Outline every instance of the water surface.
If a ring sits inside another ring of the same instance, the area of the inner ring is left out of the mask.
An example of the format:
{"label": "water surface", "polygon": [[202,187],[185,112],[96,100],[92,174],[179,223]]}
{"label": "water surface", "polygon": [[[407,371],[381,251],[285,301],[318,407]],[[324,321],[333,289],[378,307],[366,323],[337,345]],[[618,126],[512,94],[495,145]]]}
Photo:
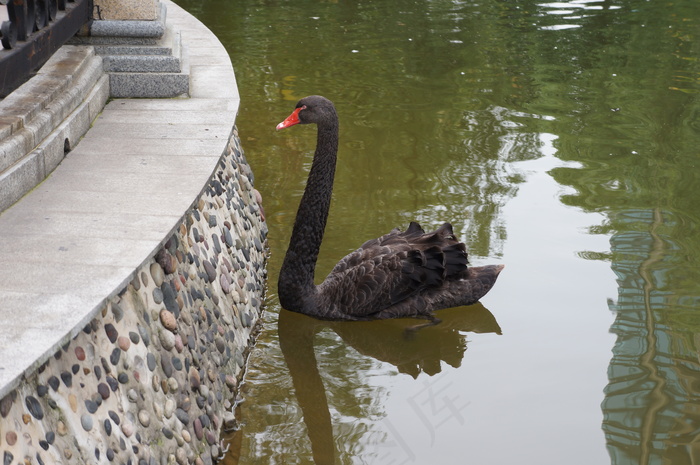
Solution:
{"label": "water surface", "polygon": [[[242,100],[238,123],[244,148],[263,197],[270,234],[269,288],[264,327],[250,361],[238,414],[242,429],[233,436],[228,464],[509,464],[688,464],[700,462],[699,369],[700,335],[700,168],[700,11],[695,0],[665,2],[628,0],[555,2],[503,1],[346,2],[342,1],[177,0],[215,32],[232,56]],[[323,94],[335,102],[341,119],[341,141],[333,203],[317,271],[319,282],[341,257],[365,241],[417,219],[427,230],[449,220],[468,247],[472,264],[503,263],[507,265],[493,291],[478,305],[440,312],[443,323],[405,339],[402,329],[412,321],[328,324],[279,309],[275,285],[316,140],[314,127],[294,127],[276,134],[273,127],[290,113],[298,99],[310,94]]]}

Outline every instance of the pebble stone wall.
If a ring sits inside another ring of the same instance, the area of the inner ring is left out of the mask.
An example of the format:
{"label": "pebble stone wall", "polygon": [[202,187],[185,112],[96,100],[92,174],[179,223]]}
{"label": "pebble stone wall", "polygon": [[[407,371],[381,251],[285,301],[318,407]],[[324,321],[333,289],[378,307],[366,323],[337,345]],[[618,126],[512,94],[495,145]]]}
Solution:
{"label": "pebble stone wall", "polygon": [[214,462],[226,450],[220,439],[222,429],[235,426],[234,409],[238,387],[262,309],[266,275],[266,228],[260,195],[253,187],[253,177],[234,129],[226,151],[203,193],[161,248],[135,272],[131,281],[105,304],[98,316],[15,390],[0,400],[0,448],[4,465],[17,464],[206,464]]}

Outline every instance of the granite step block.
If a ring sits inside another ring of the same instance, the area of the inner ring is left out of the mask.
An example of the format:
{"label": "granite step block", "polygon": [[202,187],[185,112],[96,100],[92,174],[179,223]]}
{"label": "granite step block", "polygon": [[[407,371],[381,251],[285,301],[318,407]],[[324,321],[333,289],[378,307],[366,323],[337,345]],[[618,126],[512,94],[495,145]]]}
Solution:
{"label": "granite step block", "polygon": [[115,45],[95,45],[95,53],[102,56],[113,55],[165,55],[179,57],[180,55],[181,36],[180,31],[175,31],[172,26],[167,26],[165,34],[155,45],[123,44]]}
{"label": "granite step block", "polygon": [[144,55],[171,56],[173,51],[171,47],[160,46],[126,45],[99,45],[95,47],[95,52],[99,55],[105,56],[114,55]]}
{"label": "granite step block", "polygon": [[189,75],[177,73],[110,73],[110,95],[114,98],[170,98],[188,94],[189,92]]}
{"label": "granite step block", "polygon": [[104,70],[109,73],[116,72],[139,73],[179,73],[181,70],[180,61],[177,57],[167,56],[159,56],[153,55],[149,56],[135,55],[115,55],[111,56],[104,56],[103,59]]}

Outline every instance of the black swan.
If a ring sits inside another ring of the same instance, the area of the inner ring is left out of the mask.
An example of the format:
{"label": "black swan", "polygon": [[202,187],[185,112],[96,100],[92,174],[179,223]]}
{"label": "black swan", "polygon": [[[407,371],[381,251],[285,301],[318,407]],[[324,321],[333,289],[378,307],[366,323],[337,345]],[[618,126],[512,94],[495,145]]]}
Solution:
{"label": "black swan", "polygon": [[316,149],[304,193],[299,206],[288,249],[279,275],[278,288],[279,301],[283,308],[325,320],[365,320],[409,317],[429,319],[431,325],[441,321],[432,314],[436,310],[475,303],[492,288],[504,265],[469,267],[465,245],[456,239],[449,223],[445,223],[434,232],[425,233],[418,223],[412,221],[406,231],[396,229],[385,235],[369,241],[342,259],[320,285],[314,285],[315,268],[330,207],[338,147],[338,117],[333,103],[322,96],[310,96],[300,100],[292,114],[277,126],[277,131],[297,124],[316,123],[318,128]]}

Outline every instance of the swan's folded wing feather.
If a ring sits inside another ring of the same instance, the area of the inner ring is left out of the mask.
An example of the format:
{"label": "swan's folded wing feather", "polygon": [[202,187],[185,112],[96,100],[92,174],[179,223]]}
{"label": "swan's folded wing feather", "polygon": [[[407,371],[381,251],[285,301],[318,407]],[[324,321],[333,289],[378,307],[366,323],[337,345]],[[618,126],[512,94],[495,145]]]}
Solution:
{"label": "swan's folded wing feather", "polygon": [[402,231],[397,228],[386,234],[377,238],[369,240],[357,249],[346,256],[338,262],[330,274],[341,273],[351,268],[359,265],[378,256],[388,255],[403,250],[411,250],[410,240],[413,236],[424,234],[422,228],[416,222],[411,222],[407,231]]}
{"label": "swan's folded wing feather", "polygon": [[[446,280],[457,279],[467,273],[467,256],[464,244],[457,242],[449,229],[449,234],[441,234],[440,230],[427,234],[410,227],[408,231],[401,233],[393,232],[367,243],[344,258],[336,267],[319,289],[334,313],[338,312],[360,319],[370,318],[392,306],[402,303],[425,290],[440,288]],[[421,309],[416,309],[416,313],[420,313]]]}
{"label": "swan's folded wing feather", "polygon": [[416,285],[410,281],[410,277],[401,274],[402,263],[407,254],[405,251],[396,253],[387,247],[379,247],[371,252],[365,251],[355,251],[343,260],[345,266],[336,268],[319,287],[319,291],[332,309],[333,313],[338,312],[360,319],[372,318],[372,315],[390,306],[395,302],[397,289],[401,289],[401,293],[411,292]]}

